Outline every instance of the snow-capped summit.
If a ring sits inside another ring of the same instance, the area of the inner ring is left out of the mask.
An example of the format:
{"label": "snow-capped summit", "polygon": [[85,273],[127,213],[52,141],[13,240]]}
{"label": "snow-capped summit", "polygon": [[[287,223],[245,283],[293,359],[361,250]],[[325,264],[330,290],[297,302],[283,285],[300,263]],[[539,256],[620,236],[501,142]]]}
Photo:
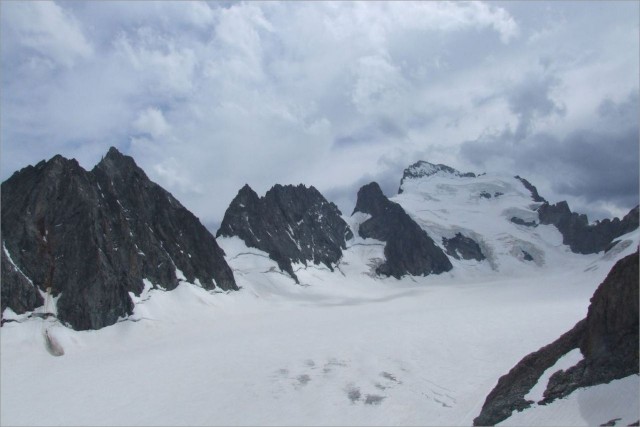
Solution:
{"label": "snow-capped summit", "polygon": [[[519,269],[527,266],[540,267],[559,258],[554,254],[570,252],[562,243],[562,236],[554,226],[540,224],[537,211],[541,203],[533,201],[532,192],[518,178],[497,174],[484,174],[462,173],[444,165],[435,165],[425,162],[418,162],[406,169],[401,184],[400,193],[390,199],[402,206],[405,210],[451,256],[454,267],[501,271],[505,269]],[[465,259],[461,255],[465,250],[452,247],[452,242],[458,242],[468,248],[480,248],[476,256]]]}
{"label": "snow-capped summit", "polygon": [[427,177],[435,175],[448,175],[458,177],[472,178],[477,175],[471,172],[463,173],[449,166],[441,164],[435,164],[425,161],[420,160],[404,170],[399,190],[399,194],[403,192],[403,184],[406,179],[414,179]]}
{"label": "snow-capped summit", "polygon": [[[493,173],[474,174],[462,173],[448,166],[419,161],[405,169],[398,195],[391,199],[398,203],[437,241],[442,241],[446,247],[454,237],[474,240],[494,271],[500,271],[513,261],[541,266],[562,259],[561,253],[569,252],[589,254],[605,251],[614,239],[633,230],[638,227],[638,212],[635,208],[623,219],[604,220],[596,224],[589,224],[586,216],[571,212],[566,202],[551,205],[539,195],[535,186],[522,177]],[[448,254],[457,258],[451,249]]]}

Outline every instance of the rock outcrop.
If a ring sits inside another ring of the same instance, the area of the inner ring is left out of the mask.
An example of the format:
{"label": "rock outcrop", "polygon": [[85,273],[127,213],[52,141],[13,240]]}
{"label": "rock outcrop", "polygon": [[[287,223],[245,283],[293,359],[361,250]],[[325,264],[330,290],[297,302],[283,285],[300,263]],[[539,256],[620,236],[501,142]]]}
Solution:
{"label": "rock outcrop", "polygon": [[563,236],[563,243],[569,246],[573,252],[584,254],[597,253],[606,249],[615,238],[634,230],[638,228],[639,220],[638,205],[634,208],[621,220],[617,218],[611,220],[607,219],[589,225],[587,215],[571,212],[566,200],[553,205],[545,202],[537,210],[541,224],[554,224]]}
{"label": "rock outcrop", "polygon": [[548,201],[539,195],[537,188],[533,185],[527,180],[517,175],[514,177],[519,180],[524,186],[526,189],[530,191],[531,195],[533,201],[537,202],[541,202],[543,203]]}
{"label": "rock outcrop", "polygon": [[353,213],[361,212],[372,216],[359,226],[359,235],[364,238],[373,238],[386,242],[384,250],[386,261],[376,269],[377,274],[392,276],[398,279],[405,275],[421,275],[438,274],[452,269],[452,264],[446,255],[434,242],[431,238],[404,210],[399,204],[390,201],[382,192],[378,184],[373,182],[362,187],[358,192],[356,206]]}
{"label": "rock outcrop", "polygon": [[473,259],[479,261],[486,259],[478,243],[470,237],[465,236],[460,233],[456,233],[454,237],[449,239],[443,238],[443,244],[448,255],[456,259],[462,259],[469,260]]}
{"label": "rock outcrop", "polygon": [[479,415],[474,421],[474,425],[493,425],[506,419],[515,411],[526,409],[536,402],[523,399],[536,384],[544,372],[551,367],[564,355],[578,347],[585,358],[574,366],[564,371],[558,371],[551,376],[543,395],[543,400],[537,403],[545,404],[568,395],[576,389],[605,383],[639,373],[639,289],[638,274],[639,256],[637,251],[617,262],[592,297],[587,316],[557,340],[522,359],[511,371],[499,379],[498,383],[488,396]]}
{"label": "rock outcrop", "polygon": [[293,270],[292,263],[301,263],[305,265],[310,261],[317,265],[322,263],[332,270],[342,256],[342,250],[346,248],[346,240],[352,239],[353,235],[336,205],[326,200],[319,191],[312,186],[308,188],[301,184],[297,186],[287,185],[275,185],[261,199],[247,184],[240,190],[226,211],[217,236],[236,236],[243,240],[247,246],[266,251],[272,259],[277,262],[281,270],[287,272],[298,284],[298,279]]}
{"label": "rock outcrop", "polygon": [[[150,180],[131,158],[112,148],[92,171],[86,171],[73,159],[69,160],[59,155],[19,171],[2,184],[2,236],[3,242],[2,303],[18,313],[33,309],[33,304],[22,304],[17,301],[33,301],[32,296],[18,298],[12,288],[27,289],[25,281],[43,291],[51,287],[51,296],[58,296],[57,309],[59,320],[78,330],[97,329],[110,325],[132,312],[133,304],[128,293],[140,294],[144,287],[143,278],[169,291],[179,285],[180,271],[188,281],[198,283],[206,289],[237,290],[232,272],[214,238],[193,214],[181,205],[172,195]],[[5,255],[12,260],[6,270]],[[5,293],[12,294],[5,301]]]}

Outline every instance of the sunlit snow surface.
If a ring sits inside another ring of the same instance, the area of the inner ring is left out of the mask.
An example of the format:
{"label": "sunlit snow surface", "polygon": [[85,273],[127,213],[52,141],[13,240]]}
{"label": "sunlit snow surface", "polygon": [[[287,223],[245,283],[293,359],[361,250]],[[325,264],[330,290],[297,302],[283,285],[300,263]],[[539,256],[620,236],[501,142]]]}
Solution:
{"label": "sunlit snow surface", "polygon": [[[218,239],[242,289],[238,292],[211,292],[184,282],[171,292],[145,288],[130,319],[97,331],[76,332],[57,325],[49,330],[64,348],[65,356],[54,358],[44,348],[41,319],[29,319],[5,324],[1,331],[1,425],[470,425],[499,377],[509,371],[523,356],[556,339],[586,315],[590,297],[616,260],[634,251],[638,244],[638,232],[623,237],[627,247],[610,253],[585,256],[569,253],[556,229],[548,226],[529,228],[508,222],[512,211],[535,217],[527,191],[512,181],[481,177],[467,184],[435,176],[431,186],[409,189],[394,198],[441,244],[440,236],[452,236],[458,230],[473,230],[491,261],[453,261],[453,271],[437,276],[378,279],[373,273],[383,258],[383,242],[355,237],[333,273],[323,266],[293,266],[301,284],[297,286],[265,253],[245,246],[238,238]],[[538,410],[553,410],[562,424],[599,424],[623,416],[620,405],[604,405],[599,418],[579,410],[582,393],[571,406],[562,402]],[[624,381],[625,399],[638,399],[638,380],[636,375]],[[505,194],[496,198],[473,198],[488,186]],[[524,261],[518,249],[524,247],[541,262]],[[346,218],[354,228],[367,217],[358,215]],[[521,422],[527,424],[552,419],[533,415]],[[616,382],[610,400],[620,402]]]}

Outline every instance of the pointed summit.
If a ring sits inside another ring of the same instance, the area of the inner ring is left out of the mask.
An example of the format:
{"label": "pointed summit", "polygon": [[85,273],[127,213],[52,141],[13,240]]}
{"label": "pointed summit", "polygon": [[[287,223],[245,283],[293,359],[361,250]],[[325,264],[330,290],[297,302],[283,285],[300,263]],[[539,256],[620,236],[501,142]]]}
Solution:
{"label": "pointed summit", "polygon": [[197,283],[206,289],[238,290],[233,274],[214,238],[193,214],[183,207],[171,194],[150,180],[132,159],[112,147],[107,154],[91,172],[84,170],[76,161],[57,156],[34,167],[24,168],[2,184],[1,193],[3,250],[2,257],[2,310],[8,307],[17,312],[29,310],[42,303],[38,290],[44,292],[50,287],[52,296],[56,297],[57,318],[77,330],[98,329],[112,324],[132,313],[133,305],[129,292],[139,296],[144,288],[144,280],[164,289],[172,290],[182,281]]}
{"label": "pointed summit", "polygon": [[119,178],[125,180],[135,176],[145,180],[148,180],[147,176],[142,169],[138,167],[138,166],[132,157],[123,154],[116,148],[112,146],[107,153],[95,167],[92,171],[94,173],[99,170],[107,174],[112,178]]}
{"label": "pointed summit", "polygon": [[257,248],[269,253],[270,258],[277,262],[280,269],[287,272],[297,283],[298,279],[293,270],[292,263],[302,263],[306,265],[308,261],[318,264],[322,263],[332,270],[342,256],[342,250],[346,248],[346,240],[351,238],[352,234],[336,205],[326,200],[319,191],[312,187],[308,188],[301,184],[297,186],[275,184],[261,199],[247,184],[240,190],[226,211],[217,236],[236,236],[243,240],[247,246]]}

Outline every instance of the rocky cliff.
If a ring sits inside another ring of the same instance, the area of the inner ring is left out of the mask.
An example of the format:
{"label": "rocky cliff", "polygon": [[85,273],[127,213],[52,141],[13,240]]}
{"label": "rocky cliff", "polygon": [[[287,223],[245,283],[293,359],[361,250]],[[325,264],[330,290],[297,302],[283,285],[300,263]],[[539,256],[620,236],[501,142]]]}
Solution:
{"label": "rocky cliff", "polygon": [[637,228],[639,223],[639,215],[638,206],[632,209],[622,220],[615,218],[613,220],[605,219],[594,224],[589,224],[587,216],[583,214],[579,214],[571,211],[566,201],[551,205],[546,201],[538,209],[539,223],[555,225],[563,236],[563,243],[569,246],[573,252],[584,254],[596,253],[607,249],[614,239]]}
{"label": "rocky cliff", "polygon": [[587,317],[579,322],[569,331],[552,343],[525,357],[508,373],[499,379],[498,383],[488,396],[479,415],[474,421],[474,425],[493,425],[506,419],[515,411],[525,409],[536,403],[523,398],[536,384],[545,370],[551,367],[564,355],[578,347],[585,358],[571,368],[554,373],[550,378],[540,404],[545,404],[568,395],[576,389],[610,382],[639,372],[639,289],[638,274],[639,256],[637,251],[616,263],[606,278],[595,292],[588,310]]}
{"label": "rocky cliff", "polygon": [[342,250],[346,248],[346,243],[353,235],[336,205],[326,200],[319,191],[312,186],[308,187],[301,184],[297,186],[287,185],[275,185],[261,199],[247,184],[240,190],[226,211],[217,236],[236,236],[243,240],[247,246],[257,248],[268,253],[270,257],[277,262],[280,269],[286,272],[298,283],[298,279],[293,270],[292,263],[301,263],[307,265],[307,262],[326,265],[331,271],[342,256]]}
{"label": "rocky cliff", "polygon": [[361,212],[372,216],[359,226],[359,235],[364,238],[373,238],[386,242],[384,252],[386,261],[376,269],[378,274],[399,278],[405,275],[422,275],[437,274],[451,270],[452,265],[445,253],[435,244],[433,240],[404,210],[399,204],[390,201],[382,192],[378,184],[373,182],[362,187],[358,192],[356,205],[353,213]]}
{"label": "rocky cliff", "polygon": [[7,307],[20,314],[42,304],[40,293],[50,287],[52,296],[57,297],[58,319],[77,330],[96,329],[109,325],[132,312],[133,305],[128,293],[140,294],[144,287],[143,279],[147,279],[156,286],[169,290],[177,287],[180,278],[197,283],[206,289],[219,288],[225,290],[237,289],[233,275],[213,237],[193,214],[183,207],[172,195],[150,180],[131,158],[112,148],[92,171],[86,171],[74,160],[58,156],[18,171],[2,184],[2,311]]}

